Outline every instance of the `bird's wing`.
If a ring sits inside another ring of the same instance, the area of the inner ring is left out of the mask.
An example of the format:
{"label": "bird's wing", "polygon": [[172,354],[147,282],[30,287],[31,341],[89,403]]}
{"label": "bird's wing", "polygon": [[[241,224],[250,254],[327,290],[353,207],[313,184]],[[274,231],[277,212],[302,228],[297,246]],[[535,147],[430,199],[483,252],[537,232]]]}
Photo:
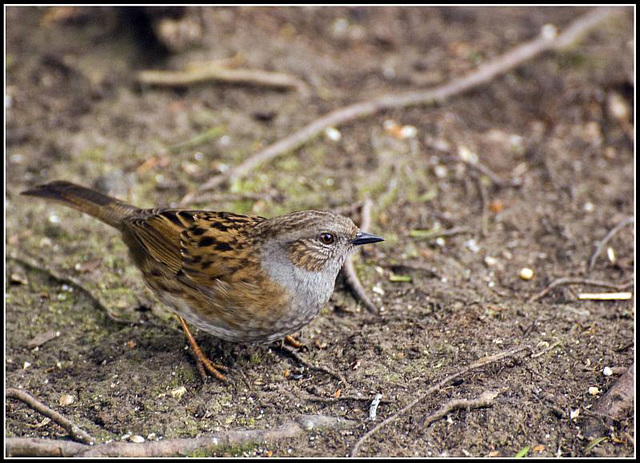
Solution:
{"label": "bird's wing", "polygon": [[209,287],[213,282],[220,281],[231,283],[244,279],[253,273],[253,268],[259,265],[259,257],[256,252],[254,241],[254,227],[265,219],[261,217],[241,215],[223,212],[199,212],[194,215],[194,223],[180,234],[181,271],[194,282]]}

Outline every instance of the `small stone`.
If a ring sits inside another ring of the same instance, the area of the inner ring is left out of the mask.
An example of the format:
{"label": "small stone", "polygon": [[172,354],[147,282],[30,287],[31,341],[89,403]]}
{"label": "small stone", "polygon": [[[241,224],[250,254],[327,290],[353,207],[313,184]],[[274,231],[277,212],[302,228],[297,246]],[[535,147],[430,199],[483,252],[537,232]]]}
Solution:
{"label": "small stone", "polygon": [[607,256],[611,264],[615,264],[616,263],[616,259],[615,252],[613,248],[609,246],[607,249]]}
{"label": "small stone", "polygon": [[548,40],[552,40],[556,38],[558,34],[557,28],[554,25],[550,24],[546,24],[542,27],[541,31],[541,35],[544,39]]}
{"label": "small stone", "polygon": [[527,281],[532,279],[534,276],[534,272],[532,269],[528,268],[522,268],[519,273],[519,277],[523,280]]}
{"label": "small stone", "polygon": [[588,391],[590,395],[592,395],[594,396],[600,393],[600,390],[596,387],[589,387]]}
{"label": "small stone", "polygon": [[337,129],[333,127],[329,127],[325,129],[325,134],[328,139],[335,142],[339,141],[342,137],[341,132]]}
{"label": "small stone", "polygon": [[400,134],[400,138],[406,139],[409,138],[415,138],[417,134],[417,128],[413,126],[409,125],[408,125],[401,127]]}
{"label": "small stone", "polygon": [[381,296],[385,294],[384,290],[378,285],[375,285],[372,290],[373,290],[374,293],[381,295]]}
{"label": "small stone", "polygon": [[498,262],[499,261],[495,258],[490,256],[485,256],[484,261],[487,266],[495,266]]}
{"label": "small stone", "polygon": [[607,366],[603,368],[603,375],[608,376],[614,375],[613,374],[613,372],[611,368]]}
{"label": "small stone", "polygon": [[130,436],[129,440],[134,443],[141,443],[145,442],[145,438],[139,435],[134,435]]}
{"label": "small stone", "polygon": [[182,386],[179,387],[172,390],[170,393],[171,396],[179,399],[180,398],[186,393],[186,387]]}
{"label": "small stone", "polygon": [[461,145],[458,149],[458,154],[461,159],[465,162],[472,164],[477,164],[477,163],[479,159],[478,155],[472,151],[467,147],[463,145]]}
{"label": "small stone", "polygon": [[67,394],[65,394],[60,397],[59,401],[59,405],[64,407],[70,405],[75,402],[75,398],[71,395]]}

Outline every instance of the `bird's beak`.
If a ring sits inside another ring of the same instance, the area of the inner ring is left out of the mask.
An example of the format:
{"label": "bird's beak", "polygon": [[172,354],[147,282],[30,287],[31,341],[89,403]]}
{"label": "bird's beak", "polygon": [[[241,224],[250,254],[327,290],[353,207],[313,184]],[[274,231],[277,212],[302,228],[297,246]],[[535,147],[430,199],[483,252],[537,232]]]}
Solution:
{"label": "bird's beak", "polygon": [[355,245],[360,245],[379,242],[384,241],[384,238],[379,236],[360,231],[356,235],[350,242]]}

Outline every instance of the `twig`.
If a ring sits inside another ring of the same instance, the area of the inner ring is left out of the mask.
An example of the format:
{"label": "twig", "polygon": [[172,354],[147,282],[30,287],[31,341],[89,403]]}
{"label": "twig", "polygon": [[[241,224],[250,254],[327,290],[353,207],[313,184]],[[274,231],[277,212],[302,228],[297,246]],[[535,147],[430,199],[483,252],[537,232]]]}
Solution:
{"label": "twig", "polygon": [[400,416],[404,414],[418,403],[425,400],[429,396],[436,392],[449,383],[460,376],[468,372],[498,361],[504,358],[511,357],[524,350],[531,350],[530,346],[521,346],[514,349],[481,359],[469,366],[462,369],[455,373],[448,376],[426,390],[426,392],[412,401],[407,405],[374,427],[358,440],[352,449],[351,454],[352,457],[357,456],[359,449],[363,443],[365,441],[382,428],[392,422]]}
{"label": "twig", "polygon": [[469,410],[477,408],[484,408],[492,405],[495,398],[499,395],[500,391],[485,391],[481,396],[475,399],[467,400],[469,399],[453,399],[446,404],[437,411],[429,415],[425,418],[423,426],[427,427],[434,422],[444,417],[454,410],[459,409],[465,409]]}
{"label": "twig", "polygon": [[33,409],[51,419],[65,429],[73,440],[85,444],[93,444],[94,438],[87,433],[74,423],[60,413],[53,410],[25,391],[13,388],[8,388],[6,391],[6,397],[15,399],[24,403]]}
{"label": "twig", "polygon": [[373,201],[368,197],[366,197],[362,205],[361,213],[360,228],[365,231],[370,231],[372,221],[372,217]]}
{"label": "twig", "polygon": [[606,288],[615,289],[619,291],[623,291],[633,286],[633,281],[622,284],[617,284],[595,280],[579,278],[564,277],[556,280],[551,283],[539,293],[531,297],[527,302],[534,302],[539,300],[548,294],[550,291],[559,286],[572,285],[578,284],[602,287]]}
{"label": "twig", "polygon": [[537,358],[541,356],[550,351],[561,344],[559,341],[557,341],[555,342],[546,348],[541,351],[531,355],[531,358]]}
{"label": "twig", "polygon": [[438,238],[439,237],[444,237],[453,236],[459,234],[473,233],[473,231],[466,227],[455,227],[450,229],[442,229],[420,230],[411,230],[409,233],[409,237],[414,238],[429,239],[429,240]]}
{"label": "twig", "polygon": [[342,269],[347,283],[351,290],[358,300],[360,300],[368,311],[374,314],[378,314],[378,309],[368,296],[357,275],[351,255],[345,262]]}
{"label": "twig", "polygon": [[95,296],[88,290],[77,280],[73,277],[69,276],[63,276],[50,269],[30,258],[25,256],[18,257],[14,255],[11,255],[6,258],[16,262],[25,267],[29,268],[30,270],[43,273],[62,284],[74,287],[81,292],[87,297],[111,320],[118,323],[137,325],[139,322],[119,318],[115,315]]}
{"label": "twig", "polygon": [[321,366],[314,365],[310,363],[299,355],[296,351],[284,345],[283,345],[276,347],[282,350],[292,357],[298,362],[307,368],[311,370],[323,372],[337,379],[341,382],[346,385],[348,384],[345,378],[341,374],[334,371],[328,368]]}
{"label": "twig", "polygon": [[488,194],[484,185],[481,178],[476,177],[476,181],[479,193],[481,209],[481,237],[484,238],[488,235],[488,227],[487,200]]}
{"label": "twig", "polygon": [[[371,402],[372,398],[363,396],[362,397],[354,396],[348,396],[344,396],[336,397],[318,397],[308,396],[304,397],[304,399],[311,402],[326,403],[335,403],[343,401],[354,401]],[[392,403],[391,400],[380,399],[379,403]]]}
{"label": "twig", "polygon": [[184,71],[167,71],[151,70],[141,71],[136,78],[139,83],[158,86],[181,87],[212,81],[239,84],[289,89],[293,88],[303,92],[307,92],[307,85],[299,79],[288,74],[246,69],[231,69],[218,66],[208,66],[203,68],[191,69]]}
{"label": "twig", "polygon": [[589,260],[588,272],[590,273],[595,265],[597,259],[599,255],[602,251],[606,245],[615,235],[619,231],[626,226],[634,222],[634,217],[628,217],[613,228],[598,245],[595,251]]}
{"label": "twig", "polygon": [[573,44],[583,35],[606,19],[623,10],[619,8],[598,8],[590,11],[570,24],[563,33],[555,37],[544,34],[511,50],[492,61],[484,64],[474,71],[467,75],[445,84],[431,89],[414,91],[398,94],[385,95],[375,99],[353,104],[333,111],[313,121],[301,129],[247,158],[242,163],[220,175],[213,177],[202,185],[197,191],[186,195],[181,201],[182,205],[193,202],[198,193],[216,188],[229,180],[244,177],[257,166],[298,148],[312,139],[329,126],[337,127],[354,120],[370,116],[386,110],[419,105],[433,105],[492,81],[496,77],[509,71],[546,51],[559,50]]}
{"label": "twig", "polygon": [[[378,310],[375,304],[371,301],[357,275],[353,261],[353,257],[350,255],[345,262],[342,269],[344,273],[346,281],[356,298],[361,301],[367,310],[371,313],[378,314]],[[360,229],[367,231],[371,225],[371,212],[373,205],[373,203],[370,198],[366,198],[362,206],[361,212]]]}
{"label": "twig", "polygon": [[607,293],[582,293],[578,294],[578,300],[599,300],[603,301],[612,300],[630,300],[633,296],[631,292],[611,292]]}
{"label": "twig", "polygon": [[42,439],[12,438],[7,439],[5,448],[8,456],[72,456],[95,457],[154,457],[187,456],[204,452],[209,453],[220,452],[230,447],[239,447],[257,444],[271,443],[284,439],[297,437],[308,432],[349,427],[355,425],[354,421],[346,420],[342,418],[319,415],[301,415],[295,419],[273,429],[229,431],[195,438],[175,439],[166,439],[159,441],[149,441],[141,443],[114,442],[89,446],[67,441]]}

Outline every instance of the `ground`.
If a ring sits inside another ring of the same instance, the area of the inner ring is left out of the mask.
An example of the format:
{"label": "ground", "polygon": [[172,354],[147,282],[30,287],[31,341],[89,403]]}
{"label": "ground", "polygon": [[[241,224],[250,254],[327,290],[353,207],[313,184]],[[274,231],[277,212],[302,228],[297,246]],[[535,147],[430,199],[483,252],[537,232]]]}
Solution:
{"label": "ground", "polygon": [[[278,346],[231,345],[197,330],[195,335],[211,359],[229,366],[230,384],[200,379],[177,321],[145,288],[116,231],[70,209],[18,195],[25,188],[58,178],[85,184],[142,207],[175,204],[211,177],[335,108],[378,96],[434,86],[463,75],[520,43],[535,38],[546,23],[561,30],[587,10],[583,8],[219,8],[188,12],[199,26],[190,43],[144,29],[149,14],[108,8],[79,9],[9,7],[6,12],[7,218],[6,387],[22,388],[80,425],[100,442],[129,441],[134,434],[149,440],[195,437],[221,431],[274,427],[300,414],[343,417],[356,425],[263,443],[217,449],[215,455],[346,456],[365,432],[406,405],[438,381],[484,357],[527,345],[533,350],[473,371],[423,400],[362,443],[360,456],[512,456],[521,451],[531,456],[633,456],[635,419],[632,413],[608,424],[598,436],[587,436],[584,427],[591,408],[634,361],[634,300],[606,301],[578,300],[577,293],[613,290],[582,285],[560,286],[534,303],[529,299],[558,277],[576,277],[621,284],[634,279],[634,226],[620,229],[588,270],[589,259],[608,232],[634,213],[633,64],[633,15],[631,9],[595,28],[571,50],[545,54],[481,87],[434,107],[415,106],[360,119],[268,163],[191,207],[271,216],[298,209],[348,207],[369,196],[374,202],[371,231],[387,238],[355,257],[357,273],[381,314],[372,316],[353,296],[340,276],[330,303],[299,336],[307,363],[343,374],[347,384],[324,372],[305,367]],[[307,83],[310,92],[208,82],[179,89],[137,84],[136,73],[145,69],[183,69],[188,63],[229,59],[241,67],[286,73]],[[6,402],[6,436],[69,439],[66,431],[18,401]],[[424,418],[455,398],[475,399],[486,391],[499,392],[491,407],[455,411],[425,427]],[[520,186],[498,184],[469,164],[475,157],[503,180],[519,179]],[[458,233],[435,240],[417,231],[459,228]],[[375,422],[369,419],[369,405],[377,392],[383,394]],[[533,269],[532,279],[520,278],[522,268]]]}

